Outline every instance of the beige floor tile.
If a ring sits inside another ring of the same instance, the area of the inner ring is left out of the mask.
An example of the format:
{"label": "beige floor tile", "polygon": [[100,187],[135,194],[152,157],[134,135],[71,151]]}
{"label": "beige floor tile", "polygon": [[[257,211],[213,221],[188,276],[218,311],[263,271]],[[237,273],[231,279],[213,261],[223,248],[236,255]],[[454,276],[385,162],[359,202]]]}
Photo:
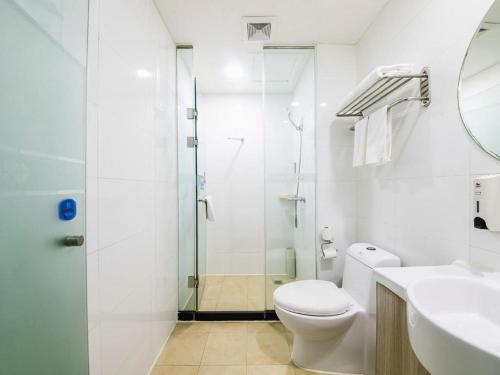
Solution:
{"label": "beige floor tile", "polygon": [[246,362],[246,333],[210,333],[206,345],[202,360],[202,365],[244,365]]}
{"label": "beige floor tile", "polygon": [[220,323],[218,322],[216,323],[211,323],[211,333],[240,333],[246,334],[247,329],[247,325],[246,323],[234,322],[224,322]]}
{"label": "beige floor tile", "polygon": [[288,345],[289,345],[290,351],[292,351],[293,345],[293,333],[287,330],[285,330],[285,333]]}
{"label": "beige floor tile", "polygon": [[249,334],[247,338],[247,365],[254,365],[285,364],[290,364],[290,353],[289,346],[286,339],[283,334],[277,333],[257,333],[255,334]]}
{"label": "beige floor tile", "polygon": [[224,284],[231,284],[229,283],[235,284],[246,287],[247,283],[247,280],[248,276],[246,275],[226,275],[224,279]]}
{"label": "beige floor tile", "polygon": [[253,286],[249,286],[247,289],[247,294],[248,298],[259,299],[264,299],[265,297],[265,288],[263,284],[262,287]]}
{"label": "beige floor tile", "polygon": [[293,366],[287,365],[261,365],[259,366],[247,366],[247,375],[295,375],[295,370]]}
{"label": "beige floor tile", "polygon": [[171,336],[159,358],[157,364],[162,365],[199,365],[202,358],[209,334],[207,333],[190,333],[180,332],[179,334],[175,334]]}
{"label": "beige floor tile", "polygon": [[202,298],[211,299],[216,299],[220,297],[222,286],[222,284],[218,284],[214,285],[207,285],[204,290],[202,297]]}
{"label": "beige floor tile", "polygon": [[218,299],[207,299],[203,297],[200,304],[199,310],[204,311],[216,311],[217,303],[218,303]]}
{"label": "beige floor tile", "polygon": [[248,298],[247,301],[247,310],[250,311],[261,311],[265,310],[265,303],[264,298],[255,299],[251,298]]}
{"label": "beige floor tile", "polygon": [[247,286],[250,287],[254,287],[252,286],[259,287],[263,287],[265,283],[265,276],[263,275],[248,275],[247,278]]}
{"label": "beige floor tile", "polygon": [[178,334],[189,333],[209,333],[211,329],[211,323],[199,322],[195,322],[193,323],[177,323],[174,329],[173,334],[178,335]]}
{"label": "beige floor tile", "polygon": [[223,283],[225,276],[221,275],[209,275],[207,276],[205,281],[206,285],[220,285]]}
{"label": "beige floor tile", "polygon": [[[265,309],[266,305],[266,279],[264,275],[228,275],[226,276],[206,276],[206,283],[200,305],[199,309],[202,311],[261,311]],[[272,294],[268,304],[272,309]],[[271,277],[268,282],[272,282]],[[269,288],[275,288],[270,285]]]}
{"label": "beige floor tile", "polygon": [[280,285],[271,284],[267,284],[266,287],[266,305],[267,309],[273,309],[274,307],[274,303],[273,296],[274,292]]}
{"label": "beige floor tile", "polygon": [[201,366],[199,370],[198,375],[246,375],[246,367],[244,366]]}
{"label": "beige floor tile", "polygon": [[252,302],[253,303],[259,303],[263,305],[264,305],[266,298],[265,293],[254,293],[256,294],[249,293],[247,296],[247,300]]}
{"label": "beige floor tile", "polygon": [[230,297],[234,298],[243,297],[247,298],[248,291],[246,285],[242,285],[235,283],[224,283],[221,288],[220,295],[221,299],[223,297]]}
{"label": "beige floor tile", "polygon": [[152,370],[151,375],[197,375],[198,373],[198,366],[157,366]]}
{"label": "beige floor tile", "polygon": [[[309,371],[303,369],[297,368],[299,367],[294,366],[295,370],[295,375],[318,375],[321,373]],[[337,375],[350,375],[348,374],[340,374],[340,373]],[[331,375],[335,375],[335,373],[331,373]],[[402,375],[404,375],[403,373]]]}
{"label": "beige floor tile", "polygon": [[218,303],[217,301],[216,311],[246,311],[247,307],[247,301],[246,297],[228,297],[224,296],[219,298]]}
{"label": "beige floor tile", "polygon": [[286,331],[285,327],[279,322],[249,322],[251,323],[247,323],[247,331],[249,334],[260,333],[273,333],[284,334]]}
{"label": "beige floor tile", "polygon": [[247,294],[248,298],[259,299],[264,299],[265,297],[265,285],[263,282],[262,285],[248,285],[247,288]]}

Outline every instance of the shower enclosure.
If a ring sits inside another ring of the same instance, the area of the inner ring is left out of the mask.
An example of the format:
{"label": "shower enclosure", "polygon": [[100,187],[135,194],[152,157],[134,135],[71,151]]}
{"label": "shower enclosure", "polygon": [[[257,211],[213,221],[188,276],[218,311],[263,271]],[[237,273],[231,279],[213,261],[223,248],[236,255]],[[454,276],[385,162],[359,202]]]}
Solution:
{"label": "shower enclosure", "polygon": [[[273,317],[273,291],[282,284],[299,279],[316,279],[315,192],[315,49],[310,47],[265,46],[262,55],[262,93],[243,95],[219,95],[198,93],[193,71],[192,49],[178,49],[178,128],[179,222],[179,309],[181,319],[240,319],[248,318],[257,319]],[[214,221],[207,221],[207,197],[212,202],[216,213]]]}

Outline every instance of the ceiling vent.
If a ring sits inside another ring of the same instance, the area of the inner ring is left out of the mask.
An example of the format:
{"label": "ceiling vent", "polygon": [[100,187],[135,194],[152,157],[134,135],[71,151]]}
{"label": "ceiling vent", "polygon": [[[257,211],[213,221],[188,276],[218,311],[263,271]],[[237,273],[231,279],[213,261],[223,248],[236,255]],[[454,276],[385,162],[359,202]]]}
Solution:
{"label": "ceiling vent", "polygon": [[242,26],[243,38],[245,42],[262,42],[271,41],[276,34],[276,21],[275,17],[243,17],[242,22]]}

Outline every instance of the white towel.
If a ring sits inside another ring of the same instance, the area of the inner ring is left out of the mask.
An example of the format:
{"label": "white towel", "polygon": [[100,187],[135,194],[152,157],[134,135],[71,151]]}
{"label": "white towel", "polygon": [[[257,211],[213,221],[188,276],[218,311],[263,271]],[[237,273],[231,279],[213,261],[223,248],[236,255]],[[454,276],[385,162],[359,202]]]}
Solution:
{"label": "white towel", "polygon": [[366,148],[366,138],[368,121],[368,117],[365,117],[357,122],[355,125],[354,144],[353,163],[353,167],[361,166],[365,164]]}
{"label": "white towel", "polygon": [[415,68],[413,64],[398,64],[396,65],[384,66],[380,66],[373,70],[349,93],[344,101],[340,107],[342,109],[354,99],[361,94],[367,89],[373,85],[378,80],[383,77],[388,77],[403,74],[416,74]]}
{"label": "white towel", "polygon": [[366,138],[366,157],[365,164],[376,164],[380,165],[391,161],[392,143],[392,122],[390,112],[388,106],[384,106],[379,109],[368,116],[368,126]]}
{"label": "white towel", "polygon": [[213,204],[213,200],[212,196],[208,195],[203,199],[205,199],[206,207],[206,216],[207,220],[211,222],[215,222],[216,221],[216,217],[214,208]]}

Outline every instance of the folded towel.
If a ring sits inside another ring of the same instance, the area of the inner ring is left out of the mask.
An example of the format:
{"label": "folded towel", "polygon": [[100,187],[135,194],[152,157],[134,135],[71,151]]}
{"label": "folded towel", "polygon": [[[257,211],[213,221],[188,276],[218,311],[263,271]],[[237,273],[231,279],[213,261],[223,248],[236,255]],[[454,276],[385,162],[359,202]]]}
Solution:
{"label": "folded towel", "polygon": [[391,161],[392,143],[392,120],[388,106],[384,106],[379,109],[368,116],[368,126],[366,138],[366,157],[365,164],[376,164],[380,165]]}
{"label": "folded towel", "polygon": [[372,71],[349,93],[344,101],[340,107],[342,109],[358,96],[362,94],[366,90],[376,83],[380,78],[385,77],[408,74],[416,74],[415,69],[413,64],[396,64],[398,65],[382,66],[377,68]]}
{"label": "folded towel", "polygon": [[213,200],[212,196],[208,195],[203,199],[205,199],[206,207],[206,216],[207,220],[211,222],[215,222],[216,220],[215,212],[213,204]]}
{"label": "folded towel", "polygon": [[355,125],[354,144],[353,163],[353,167],[361,166],[365,164],[366,148],[366,138],[368,121],[368,117],[365,117],[357,122]]}

